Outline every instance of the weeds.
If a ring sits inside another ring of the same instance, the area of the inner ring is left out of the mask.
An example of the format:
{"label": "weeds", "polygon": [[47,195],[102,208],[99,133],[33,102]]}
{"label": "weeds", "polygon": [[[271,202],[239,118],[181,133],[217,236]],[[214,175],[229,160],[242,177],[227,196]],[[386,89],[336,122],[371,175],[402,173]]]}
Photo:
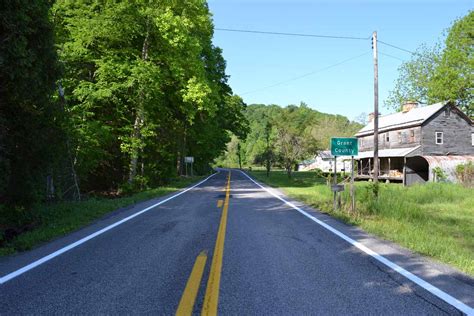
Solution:
{"label": "weeds", "polygon": [[[168,194],[178,189],[186,186],[200,179],[200,177],[194,177],[174,180],[170,185],[145,191],[129,196],[111,199],[103,198],[92,198],[82,201],[67,201],[50,204],[42,204],[35,206],[31,213],[35,214],[38,223],[34,228],[17,232],[18,234],[12,238],[8,238],[5,233],[5,229],[0,230],[0,256],[9,254],[19,251],[29,250],[38,244],[66,234],[76,230],[88,224],[110,212],[135,203]],[[16,210],[23,213],[26,210]]]}

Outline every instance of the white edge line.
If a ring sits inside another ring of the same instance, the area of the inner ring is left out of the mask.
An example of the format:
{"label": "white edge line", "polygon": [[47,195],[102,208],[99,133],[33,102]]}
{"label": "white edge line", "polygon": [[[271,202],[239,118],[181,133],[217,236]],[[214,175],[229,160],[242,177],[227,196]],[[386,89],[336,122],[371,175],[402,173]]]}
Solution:
{"label": "white edge line", "polygon": [[474,309],[464,303],[438,288],[403,268],[388,259],[365,246],[359,242],[354,240],[336,229],[313,216],[292,203],[284,199],[259,183],[246,174],[245,172],[241,171],[244,175],[258,186],[273,196],[299,212],[303,215],[315,222],[336,235],[364,252],[372,257],[410,280],[421,287],[469,316],[474,315]]}
{"label": "white edge line", "polygon": [[178,193],[167,198],[157,203],[127,217],[104,228],[83,238],[56,251],[33,262],[23,267],[0,278],[0,284],[2,284],[52,259],[82,244],[124,223],[144,213],[181,195],[205,182],[209,179],[220,172],[217,172],[196,184],[183,190]]}

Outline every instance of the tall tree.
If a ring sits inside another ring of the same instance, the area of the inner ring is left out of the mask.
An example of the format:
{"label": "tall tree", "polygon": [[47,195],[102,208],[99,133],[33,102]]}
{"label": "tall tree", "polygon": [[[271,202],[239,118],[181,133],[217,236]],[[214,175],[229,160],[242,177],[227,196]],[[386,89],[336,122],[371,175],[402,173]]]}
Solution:
{"label": "tall tree", "polygon": [[311,111],[303,102],[300,107],[290,106],[284,109],[276,127],[277,131],[277,138],[275,146],[276,148],[277,154],[287,172],[288,177],[291,178],[292,174],[292,170],[296,168],[298,162],[316,153],[318,149],[318,144],[312,134],[307,131],[311,130],[311,119],[310,115]]}
{"label": "tall tree", "polygon": [[474,11],[471,11],[464,17],[455,21],[448,31],[443,46],[437,44],[432,48],[422,45],[413,56],[411,60],[402,64],[399,69],[399,77],[396,82],[395,87],[390,93],[388,98],[385,102],[386,106],[399,110],[401,105],[408,100],[415,100],[427,104],[450,100],[457,103],[467,115],[474,115],[474,74],[472,70],[474,66]]}
{"label": "tall tree", "polygon": [[0,3],[0,113],[0,182],[0,201],[15,206],[28,206],[45,194],[46,177],[57,158],[62,156],[61,147],[61,113],[57,104],[52,99],[59,70],[53,40],[53,30],[49,18],[50,1],[44,0],[33,1],[19,0],[5,0]]}
{"label": "tall tree", "polygon": [[244,118],[241,113],[245,106],[241,99],[232,95],[225,72],[225,62],[220,49],[212,45],[213,25],[207,5],[202,0],[178,1],[166,1],[150,0],[117,2],[110,0],[80,0],[76,1],[58,0],[53,11],[56,24],[60,55],[66,69],[64,83],[68,100],[68,111],[74,123],[72,128],[76,138],[75,146],[77,162],[84,188],[88,190],[101,190],[127,182],[132,188],[157,183],[182,172],[185,156],[192,155],[196,157],[195,167],[204,171],[209,162],[222,152],[230,138],[229,133],[244,133]]}

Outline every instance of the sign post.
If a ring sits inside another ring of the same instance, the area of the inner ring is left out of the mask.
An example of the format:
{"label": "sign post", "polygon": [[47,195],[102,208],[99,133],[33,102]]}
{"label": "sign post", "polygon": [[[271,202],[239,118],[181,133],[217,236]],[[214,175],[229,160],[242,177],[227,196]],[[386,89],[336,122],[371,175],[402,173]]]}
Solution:
{"label": "sign post", "polygon": [[188,176],[187,168],[187,164],[190,163],[191,165],[191,176],[193,176],[193,167],[194,157],[190,156],[186,156],[188,157],[185,157],[186,173],[186,176]]}
{"label": "sign post", "polygon": [[333,194],[333,198],[334,210],[336,211],[338,207],[337,202],[337,194],[338,190],[337,185],[337,156],[334,156],[334,170],[333,189],[334,193]]}
{"label": "sign post", "polygon": [[354,212],[355,210],[355,204],[354,179],[354,156],[351,156],[351,189],[350,193],[351,195],[351,211]]}
{"label": "sign post", "polygon": [[336,211],[338,207],[337,198],[337,192],[343,191],[343,186],[337,185],[337,174],[336,170],[337,156],[351,156],[351,187],[350,191],[351,199],[351,208],[353,212],[355,209],[355,201],[354,178],[354,156],[358,156],[358,142],[357,138],[338,138],[331,138],[331,153],[334,157],[334,185],[332,186],[332,190],[334,193],[334,208]]}

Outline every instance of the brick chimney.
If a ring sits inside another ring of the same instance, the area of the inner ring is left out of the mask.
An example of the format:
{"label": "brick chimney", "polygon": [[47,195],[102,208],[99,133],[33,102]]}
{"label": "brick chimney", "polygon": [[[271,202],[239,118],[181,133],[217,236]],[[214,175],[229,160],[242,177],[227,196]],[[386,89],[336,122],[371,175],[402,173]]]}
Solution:
{"label": "brick chimney", "polygon": [[415,101],[407,101],[406,103],[402,105],[402,112],[405,113],[406,113],[412,110],[413,109],[418,107],[418,103]]}
{"label": "brick chimney", "polygon": [[369,123],[373,122],[375,115],[375,113],[373,112],[371,113],[369,113],[368,116],[368,123]]}

